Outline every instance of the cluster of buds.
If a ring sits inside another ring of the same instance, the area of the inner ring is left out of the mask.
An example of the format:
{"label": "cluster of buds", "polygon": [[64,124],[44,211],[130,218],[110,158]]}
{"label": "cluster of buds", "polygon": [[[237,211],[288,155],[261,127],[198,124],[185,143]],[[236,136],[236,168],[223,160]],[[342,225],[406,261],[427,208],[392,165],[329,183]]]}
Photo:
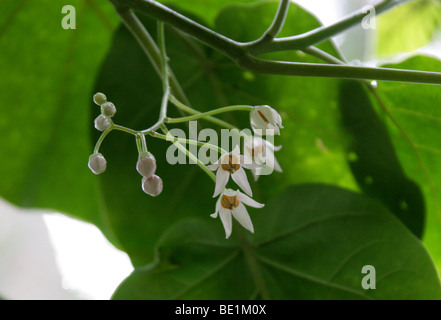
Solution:
{"label": "cluster of buds", "polygon": [[106,96],[102,93],[96,93],[93,98],[93,100],[97,105],[101,107],[101,114],[94,120],[95,128],[100,131],[104,131],[110,128],[112,123],[112,122],[111,118],[115,115],[116,111],[116,107],[115,106],[112,102],[108,102]]}
{"label": "cluster of buds", "polygon": [[[100,131],[104,131],[110,128],[112,123],[111,117],[116,113],[116,109],[113,103],[108,101],[105,95],[101,93],[96,93],[93,97],[93,101],[99,106],[101,107],[101,113],[94,121],[95,128]],[[100,174],[106,171],[107,161],[101,153],[95,152],[89,158],[88,166],[94,174]]]}
{"label": "cluster of buds", "polygon": [[144,192],[151,196],[156,197],[162,192],[163,188],[163,183],[161,178],[155,174],[156,170],[156,161],[154,157],[151,153],[147,152],[142,152],[144,153],[140,153],[136,166],[137,170],[142,177],[142,188]]}
{"label": "cluster of buds", "polygon": [[[162,179],[155,174],[156,170],[156,161],[154,156],[150,153],[146,151],[140,151],[136,167],[137,170],[142,177],[142,190],[146,193],[154,197],[158,196],[162,192],[163,186]],[[94,121],[95,128],[100,131],[105,131],[112,127],[113,123],[112,118],[116,112],[116,107],[112,102],[108,102],[106,96],[102,93],[97,93],[93,96],[93,100],[96,105],[100,106],[101,113]],[[96,151],[89,158],[88,166],[94,174],[101,174],[106,170],[107,162],[103,155]],[[146,150],[145,140],[143,139],[143,148]]]}

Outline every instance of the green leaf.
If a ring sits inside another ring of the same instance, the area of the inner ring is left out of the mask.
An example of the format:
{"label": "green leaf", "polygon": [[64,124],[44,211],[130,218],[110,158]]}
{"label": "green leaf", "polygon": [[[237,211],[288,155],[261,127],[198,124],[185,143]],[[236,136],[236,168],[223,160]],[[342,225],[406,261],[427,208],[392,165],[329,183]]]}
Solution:
{"label": "green leaf", "polygon": [[407,226],[417,237],[421,238],[424,230],[425,206],[422,193],[417,184],[407,177],[399,161],[389,134],[385,125],[374,109],[367,91],[361,83],[352,81],[343,81],[340,88],[340,107],[344,127],[352,138],[351,142],[348,146],[348,162],[358,184],[365,193],[379,200]]}
{"label": "green leaf", "polygon": [[[256,200],[263,202],[289,184],[303,182],[326,182],[356,188],[346,162],[345,149],[341,142],[345,139],[339,128],[338,93],[338,82],[328,79],[304,79],[297,77],[281,77],[245,72],[217,52],[167,29],[166,35],[167,51],[172,69],[183,87],[193,106],[199,110],[207,110],[228,105],[271,105],[282,113],[285,128],[276,143],[284,146],[276,155],[284,172],[262,177],[252,187]],[[147,138],[148,149],[156,156],[158,166],[157,173],[164,181],[164,192],[159,196],[152,199],[141,191],[141,177],[135,170],[137,151],[134,137],[120,132],[112,132],[103,143],[102,152],[108,162],[107,170],[102,176],[103,193],[108,210],[107,219],[122,246],[137,266],[152,262],[154,245],[167,227],[181,219],[191,217],[207,217],[214,209],[216,200],[212,198],[214,183],[195,165],[168,165],[166,154],[169,142]],[[162,92],[160,80],[138,45],[125,28],[120,28],[115,35],[111,50],[103,64],[94,90],[105,93],[111,101],[115,103],[118,111],[114,119],[116,123],[136,129],[145,129],[157,121]],[[258,5],[242,6],[231,6],[221,12],[216,21],[217,30],[238,40],[253,39],[261,32],[252,21],[271,16],[278,3],[266,2]],[[318,26],[318,22],[308,13],[293,4],[290,9],[288,21],[283,34],[296,34]],[[249,113],[234,112],[223,117],[240,128],[249,128]],[[318,61],[297,53],[288,53],[277,56],[282,59],[296,59],[300,61]],[[152,35],[156,35],[155,22],[146,19],[145,24]],[[333,46],[328,42],[321,45],[324,50],[334,52]],[[169,117],[179,115],[171,104]],[[208,127],[208,123],[201,121],[198,128]],[[243,26],[237,36],[235,24]],[[99,110],[94,108],[92,118],[98,116]],[[184,128],[188,138],[188,129]]]}
{"label": "green leaf", "polygon": [[[265,208],[252,211],[256,235],[249,239],[242,235],[235,239],[225,240],[223,230],[197,221],[186,221],[172,227],[158,243],[156,263],[136,270],[119,286],[112,299],[253,299],[257,298],[278,299],[441,299],[441,287],[437,272],[429,255],[421,243],[393,216],[375,202],[361,195],[342,189],[321,185],[306,185],[289,188],[269,202]],[[362,268],[367,265],[375,267],[376,290],[362,289]],[[239,236],[243,231],[237,223],[233,228],[233,234]]]}
{"label": "green leaf", "polygon": [[[197,0],[168,0],[164,1],[160,0],[167,5],[176,5],[180,7],[183,11],[178,10],[179,13],[183,14],[183,12],[189,12],[198,16],[203,17],[205,21],[207,21],[209,25],[213,25],[215,18],[220,10],[226,6],[232,3],[253,3],[257,0]],[[275,14],[276,10],[272,13]]]}
{"label": "green leaf", "polygon": [[113,8],[109,3],[99,5],[94,1],[73,0],[68,3],[76,8],[76,30],[64,30],[61,25],[62,18],[66,15],[61,13],[63,5],[50,0],[34,1],[23,1],[7,0],[0,3],[0,43],[1,49],[0,69],[2,73],[0,85],[3,89],[0,98],[0,148],[2,152],[0,163],[0,196],[17,205],[28,207],[48,208],[67,213],[76,217],[95,223],[105,230],[105,224],[101,218],[101,198],[96,180],[87,168],[87,159],[92,150],[88,128],[93,124],[88,109],[92,97],[90,94],[99,64],[108,46],[111,35],[114,29]]}
{"label": "green leaf", "polygon": [[437,0],[417,0],[400,6],[389,12],[382,15],[378,18],[378,39],[377,50],[379,55],[388,55],[403,52],[411,52],[427,44],[432,38],[436,30],[439,28],[441,20],[441,2]]}
{"label": "green leaf", "polygon": [[[440,204],[441,194],[439,187],[441,183],[441,141],[438,137],[441,130],[441,110],[439,106],[441,99],[441,91],[439,86],[434,86],[403,84],[388,82],[383,82],[378,85],[378,94],[379,102],[377,106],[384,118],[399,158],[408,176],[419,184],[426,200],[427,212],[426,228],[424,236],[424,241],[438,266],[441,267],[441,208]],[[441,64],[439,60],[423,56],[416,56],[400,63],[386,66],[396,68],[441,71]]]}

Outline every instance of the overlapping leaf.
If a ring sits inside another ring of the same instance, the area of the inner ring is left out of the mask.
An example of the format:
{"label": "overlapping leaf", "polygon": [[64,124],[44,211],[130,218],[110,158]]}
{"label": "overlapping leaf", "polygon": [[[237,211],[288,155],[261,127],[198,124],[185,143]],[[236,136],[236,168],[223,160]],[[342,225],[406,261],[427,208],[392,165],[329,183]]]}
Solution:
{"label": "overlapping leaf", "polygon": [[421,238],[424,230],[425,214],[425,202],[421,191],[417,184],[406,175],[399,161],[389,134],[385,125],[377,114],[370,99],[368,90],[362,83],[353,81],[343,81],[340,88],[340,108],[344,127],[352,138],[348,151],[351,155],[348,160],[352,171],[358,183],[364,192],[379,200],[407,226],[415,235]]}
{"label": "overlapping leaf", "polygon": [[[439,188],[441,181],[440,161],[441,157],[441,143],[438,137],[441,130],[441,112],[439,107],[441,99],[441,88],[437,86],[404,84],[384,82],[378,85],[379,104],[377,101],[378,110],[385,115],[386,122],[399,158],[407,174],[421,186],[427,203],[427,220],[424,241],[439,266],[441,265],[441,213],[440,206],[441,196]],[[422,56],[416,56],[400,63],[384,66],[397,68],[421,70],[441,71],[441,62],[433,58]]]}
{"label": "overlapping leaf", "polygon": [[377,52],[381,55],[389,55],[404,52],[411,52],[429,43],[432,39],[435,33],[441,27],[441,3],[437,0],[416,0],[405,4],[379,17],[378,22],[378,39]]}

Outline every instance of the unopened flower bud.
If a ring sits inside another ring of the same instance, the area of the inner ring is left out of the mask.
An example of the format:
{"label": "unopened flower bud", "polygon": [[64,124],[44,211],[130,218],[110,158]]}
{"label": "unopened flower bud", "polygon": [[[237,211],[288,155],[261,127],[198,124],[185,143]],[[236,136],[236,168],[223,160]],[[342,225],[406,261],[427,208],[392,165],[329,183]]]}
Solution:
{"label": "unopened flower bud", "polygon": [[144,192],[154,197],[158,196],[162,191],[163,189],[163,184],[162,180],[159,176],[155,175],[150,176],[149,178],[143,177],[142,182],[142,188]]}
{"label": "unopened flower bud", "polygon": [[90,155],[88,165],[91,170],[94,174],[99,174],[103,173],[106,169],[107,162],[106,161],[106,160],[101,153],[96,153],[94,154]]}
{"label": "unopened flower bud", "polygon": [[140,155],[137,162],[136,167],[137,171],[144,177],[148,178],[152,176],[155,173],[156,169],[156,161],[154,157],[151,153],[141,153]]}
{"label": "unopened flower bud", "polygon": [[94,122],[95,128],[100,131],[104,131],[108,129],[111,125],[111,124],[109,120],[106,116],[102,115],[101,115],[97,117]]}
{"label": "unopened flower bud", "polygon": [[116,108],[114,104],[111,102],[107,102],[101,105],[101,113],[106,116],[111,117],[113,117],[116,112]]}
{"label": "unopened flower bud", "polygon": [[99,92],[97,93],[93,96],[93,100],[95,104],[99,105],[99,106],[107,102],[107,100],[106,96],[102,93]]}

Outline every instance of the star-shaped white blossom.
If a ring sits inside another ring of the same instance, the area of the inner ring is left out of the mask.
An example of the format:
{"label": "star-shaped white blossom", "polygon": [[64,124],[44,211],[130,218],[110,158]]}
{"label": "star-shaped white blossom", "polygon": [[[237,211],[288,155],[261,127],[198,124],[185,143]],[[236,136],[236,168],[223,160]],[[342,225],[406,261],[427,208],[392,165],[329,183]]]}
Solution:
{"label": "star-shaped white blossom", "polygon": [[237,145],[232,152],[222,155],[214,164],[207,167],[209,170],[213,171],[217,170],[216,177],[216,181],[215,190],[213,196],[214,197],[220,194],[224,189],[231,175],[232,179],[237,183],[242,190],[249,195],[252,196],[252,191],[245,172],[243,168],[252,169],[256,167],[256,164],[249,163],[245,163],[243,156],[239,154],[239,148]]}
{"label": "star-shaped white blossom", "polygon": [[211,217],[215,218],[219,215],[225,230],[226,238],[230,237],[232,230],[232,216],[245,228],[253,233],[254,233],[254,230],[252,222],[245,206],[246,205],[257,208],[261,208],[264,207],[264,204],[259,203],[242,193],[238,190],[226,189],[220,196],[216,204],[216,212],[210,215]]}

